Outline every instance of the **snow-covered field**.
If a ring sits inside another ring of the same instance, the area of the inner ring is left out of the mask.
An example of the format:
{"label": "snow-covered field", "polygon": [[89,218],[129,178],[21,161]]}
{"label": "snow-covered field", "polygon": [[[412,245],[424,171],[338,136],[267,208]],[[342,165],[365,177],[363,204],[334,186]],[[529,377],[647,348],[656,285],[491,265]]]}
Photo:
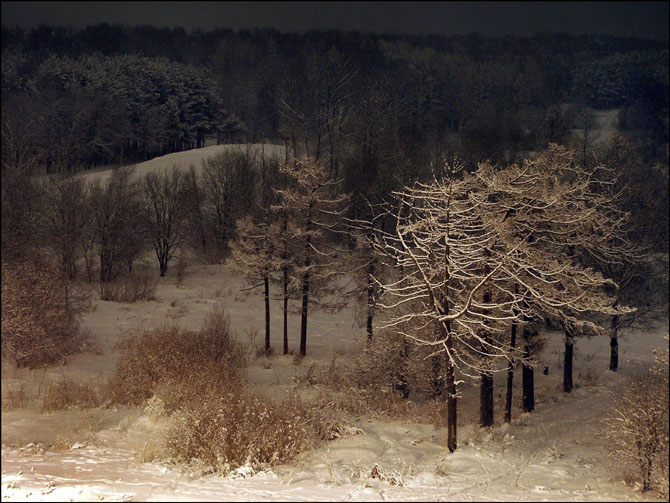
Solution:
{"label": "snow-covered field", "polygon": [[[620,373],[608,372],[609,340],[604,338],[578,339],[575,351],[575,391],[567,396],[562,391],[562,336],[549,332],[540,367],[548,366],[548,375],[536,371],[536,410],[531,414],[520,414],[520,371],[515,374],[513,421],[508,425],[501,424],[505,374],[495,376],[496,426],[485,431],[475,426],[479,402],[477,382],[462,384],[463,397],[459,403],[459,447],[454,454],[447,453],[445,432],[427,423],[386,422],[364,416],[352,423],[364,433],[336,440],[301,455],[295,462],[255,474],[238,473],[238,477],[197,476],[181,468],[145,461],[162,426],[138,408],[103,408],[40,413],[37,397],[23,408],[2,412],[2,501],[88,501],[92,500],[157,501],[229,501],[252,500],[302,501],[362,500],[455,501],[652,501],[655,496],[625,484],[608,466],[600,421],[611,409],[611,398],[629,379],[651,366],[654,348],[667,346],[667,321],[652,330],[624,333],[620,340]],[[261,343],[265,316],[259,291],[241,292],[245,284],[221,265],[190,265],[179,284],[173,270],[159,280],[155,300],[126,304],[99,300],[94,291],[94,308],[81,319],[99,350],[73,356],[67,365],[32,371],[3,363],[2,376],[3,394],[25,382],[27,395],[35,397],[50,383],[66,375],[101,386],[112,372],[119,354],[115,346],[130,329],[151,328],[170,322],[197,329],[214,306],[223,305],[231,317],[231,325],[241,341]],[[296,375],[304,375],[311,365],[330,365],[333,359],[346,360],[362,348],[364,333],[354,321],[356,312],[352,305],[337,314],[310,313],[306,357],[296,366],[291,356],[281,356],[281,304],[272,302],[272,340],[275,356],[251,360],[247,374],[254,391],[276,397],[287,392]],[[138,171],[194,164],[226,146],[214,146],[160,158],[138,165]],[[299,314],[289,317],[289,347],[297,351],[299,339]],[[374,465],[401,483],[395,485],[371,476]],[[105,177],[109,173],[101,172],[87,176]]]}
{"label": "snow-covered field", "polygon": [[[142,462],[138,456],[159,426],[137,409],[98,409],[41,414],[35,405],[2,414],[2,499],[27,501],[108,500],[186,501],[191,500],[554,500],[573,501],[652,500],[653,494],[642,494],[611,475],[606,462],[606,442],[600,435],[599,421],[608,410],[611,398],[627,378],[650,366],[653,348],[666,345],[667,324],[652,331],[625,335],[620,342],[621,370],[618,375],[607,371],[608,340],[595,338],[577,341],[575,371],[577,389],[567,397],[561,392],[560,333],[549,333],[542,364],[549,366],[549,374],[536,373],[537,410],[523,416],[516,407],[512,424],[483,431],[473,425],[478,403],[476,383],[465,383],[460,408],[459,449],[452,455],[445,449],[445,432],[430,425],[362,419],[354,424],[365,433],[327,443],[319,449],[306,452],[294,463],[250,476],[233,479],[211,475],[195,477],[174,467]],[[240,338],[249,341],[248,333],[258,330],[262,339],[263,313],[261,293],[239,293],[244,284],[220,265],[187,267],[187,274],[179,286],[173,276],[161,277],[155,301],[125,304],[95,300],[96,308],[83,316],[83,326],[89,328],[103,353],[75,355],[67,365],[42,371],[18,370],[7,365],[3,370],[3,387],[25,381],[37,388],[66,374],[100,383],[112,371],[116,356],[114,345],[129,327],[153,327],[171,321],[195,328],[216,304],[224,305]],[[334,315],[314,313],[310,319],[307,357],[297,366],[283,354],[270,357],[271,368],[264,368],[260,359],[252,359],[247,374],[255,389],[273,395],[286,390],[295,374],[306,371],[312,363],[329,365],[334,355],[345,359],[360,347],[362,332],[353,322],[352,307]],[[280,348],[281,314],[279,301],[273,304],[273,346]],[[369,476],[375,464],[402,481],[402,487]],[[298,346],[299,317],[293,314],[289,320],[290,348]],[[499,406],[505,376],[496,376],[496,396]],[[64,448],[44,451],[42,447],[62,440]]]}

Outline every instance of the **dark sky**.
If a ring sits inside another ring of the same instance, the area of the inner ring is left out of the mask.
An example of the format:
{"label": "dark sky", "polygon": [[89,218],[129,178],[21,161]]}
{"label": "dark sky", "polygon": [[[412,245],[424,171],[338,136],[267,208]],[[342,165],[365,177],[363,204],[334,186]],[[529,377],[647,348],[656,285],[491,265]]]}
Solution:
{"label": "dark sky", "polygon": [[300,31],[313,28],[335,28],[360,31],[426,33],[463,33],[480,32],[485,34],[529,36],[541,31],[627,35],[664,40],[668,40],[668,2],[372,2],[14,2],[2,1],[2,25],[31,27],[39,24],[83,26],[102,22],[124,24],[147,24],[159,26],[180,26],[188,30],[198,27],[207,30],[217,27],[239,28],[274,27],[281,31]]}

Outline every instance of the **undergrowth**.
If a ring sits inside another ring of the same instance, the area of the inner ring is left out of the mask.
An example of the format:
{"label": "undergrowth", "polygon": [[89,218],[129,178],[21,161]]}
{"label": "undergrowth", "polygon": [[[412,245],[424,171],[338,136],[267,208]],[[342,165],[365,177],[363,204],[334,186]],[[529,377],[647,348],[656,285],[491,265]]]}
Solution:
{"label": "undergrowth", "polygon": [[202,329],[196,332],[174,327],[166,327],[130,336],[121,348],[122,355],[108,384],[110,401],[130,405],[146,403],[145,412],[153,420],[168,421],[162,438],[148,443],[141,454],[141,459],[161,459],[198,466],[225,474],[242,467],[257,469],[269,465],[288,462],[305,450],[323,441],[358,433],[331,410],[303,403],[295,394],[280,402],[249,394],[243,373],[248,357],[247,349],[236,341],[231,331],[228,316],[219,308],[208,316]]}
{"label": "undergrowth", "polygon": [[71,378],[66,377],[48,386],[45,391],[42,401],[41,409],[44,412],[60,410],[71,408],[88,408],[100,406],[100,399],[91,385],[87,383],[77,382]]}

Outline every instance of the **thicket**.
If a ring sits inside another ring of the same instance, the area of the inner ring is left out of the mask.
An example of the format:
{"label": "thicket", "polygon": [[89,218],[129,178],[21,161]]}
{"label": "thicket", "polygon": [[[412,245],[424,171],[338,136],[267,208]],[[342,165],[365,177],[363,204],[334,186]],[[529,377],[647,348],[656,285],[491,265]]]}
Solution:
{"label": "thicket", "polygon": [[151,331],[131,335],[125,339],[121,348],[122,355],[108,384],[110,399],[118,403],[137,405],[157,394],[164,402],[168,410],[172,411],[184,403],[209,393],[237,388],[243,390],[242,370],[245,364],[245,349],[234,338],[230,331],[229,317],[221,310],[214,310],[205,320],[203,327],[200,331],[183,330],[175,326],[159,328]]}
{"label": "thicket", "polygon": [[2,316],[1,325],[3,358],[8,358],[14,361],[18,367],[35,367],[63,361],[80,347],[80,338],[76,316],[85,306],[86,300],[70,286],[57,269],[51,266],[45,261],[6,262],[2,261]]}

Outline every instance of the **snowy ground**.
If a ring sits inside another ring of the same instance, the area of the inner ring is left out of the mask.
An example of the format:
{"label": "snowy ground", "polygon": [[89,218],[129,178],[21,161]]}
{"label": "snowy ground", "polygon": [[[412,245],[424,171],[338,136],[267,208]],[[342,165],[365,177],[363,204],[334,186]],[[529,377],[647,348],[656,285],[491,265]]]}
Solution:
{"label": "snowy ground", "polygon": [[[180,284],[172,271],[159,281],[155,300],[129,304],[101,301],[94,292],[94,309],[83,315],[82,326],[89,329],[99,351],[73,356],[67,365],[32,372],[3,363],[2,376],[3,394],[25,382],[27,394],[34,397],[25,407],[2,413],[2,473],[0,485],[3,501],[88,501],[92,500],[157,501],[229,501],[252,500],[304,501],[361,500],[448,501],[651,501],[655,496],[625,485],[608,469],[605,440],[601,435],[600,419],[610,410],[611,397],[631,377],[651,366],[653,348],[667,346],[668,323],[648,331],[624,334],[620,341],[620,373],[608,372],[609,341],[603,338],[581,339],[576,342],[574,375],[576,390],[568,396],[561,391],[562,336],[547,332],[548,343],[543,353],[541,367],[549,366],[549,373],[536,372],[536,412],[520,415],[520,372],[516,372],[514,419],[508,426],[501,423],[505,375],[495,376],[496,426],[486,431],[475,426],[479,401],[477,383],[467,382],[462,386],[463,399],[459,402],[459,447],[453,455],[447,452],[445,433],[429,424],[378,421],[363,417],[353,423],[364,433],[337,440],[302,454],[294,463],[245,477],[196,476],[180,468],[144,461],[161,427],[139,409],[107,408],[40,413],[38,395],[49,383],[68,375],[100,385],[113,370],[118,354],[114,344],[130,329],[151,328],[170,322],[197,329],[215,305],[223,305],[231,317],[231,325],[242,341],[262,344],[264,315],[261,292],[239,292],[245,284],[220,265],[189,265]],[[287,392],[295,374],[305,373],[311,365],[329,365],[333,358],[346,359],[360,349],[364,333],[356,324],[353,306],[337,314],[310,313],[307,357],[295,366],[291,357],[278,354],[267,359],[252,359],[247,373],[254,389],[274,397]],[[272,302],[272,343],[278,353],[281,347],[281,304]],[[299,315],[289,317],[289,348],[298,350]],[[375,463],[402,485],[370,477]],[[189,152],[189,163],[204,152]],[[163,159],[162,166],[170,164],[173,159]]]}
{"label": "snowy ground", "polygon": [[[522,416],[516,408],[513,423],[484,431],[471,425],[476,416],[478,387],[473,383],[464,384],[458,450],[451,455],[446,452],[444,431],[427,424],[384,423],[363,418],[356,424],[365,434],[344,438],[305,453],[290,466],[283,466],[246,478],[230,479],[212,475],[196,478],[176,468],[141,462],[137,455],[157,426],[137,409],[99,409],[41,414],[35,405],[2,414],[2,500],[89,500],[94,499],[171,501],[188,500],[528,500],[601,501],[654,499],[612,478],[605,459],[605,441],[600,436],[599,420],[607,410],[612,395],[628,377],[650,366],[652,349],[665,344],[666,325],[653,331],[626,335],[621,342],[621,373],[607,372],[608,340],[594,338],[577,341],[575,373],[577,388],[569,397],[560,392],[560,334],[549,334],[542,364],[549,366],[549,376],[537,375],[537,411]],[[223,304],[230,314],[232,326],[262,331],[263,311],[260,293],[239,293],[242,281],[229,275],[223,266],[190,266],[180,286],[172,276],[161,279],[155,301],[124,304],[97,300],[95,310],[84,315],[83,323],[99,343],[103,354],[76,355],[67,365],[38,372],[4,366],[3,387],[25,380],[37,388],[66,374],[99,382],[112,371],[116,356],[113,346],[126,329],[137,326],[152,327],[172,320],[196,328],[215,304]],[[257,389],[272,394],[287,388],[293,374],[304,371],[313,363],[327,365],[335,353],[344,358],[359,348],[361,332],[352,322],[354,311],[350,308],[336,315],[316,313],[310,319],[308,355],[298,367],[283,355],[270,357],[271,368],[264,369],[260,360],[252,360],[248,374]],[[402,481],[402,487],[369,476],[375,463]],[[273,303],[274,346],[280,347],[281,319],[279,302]],[[291,349],[298,346],[299,316],[290,317]],[[497,416],[500,412],[504,375],[496,377]],[[61,439],[64,447],[44,451],[42,446],[57,443]],[[247,341],[250,337],[238,328],[238,336]]]}

